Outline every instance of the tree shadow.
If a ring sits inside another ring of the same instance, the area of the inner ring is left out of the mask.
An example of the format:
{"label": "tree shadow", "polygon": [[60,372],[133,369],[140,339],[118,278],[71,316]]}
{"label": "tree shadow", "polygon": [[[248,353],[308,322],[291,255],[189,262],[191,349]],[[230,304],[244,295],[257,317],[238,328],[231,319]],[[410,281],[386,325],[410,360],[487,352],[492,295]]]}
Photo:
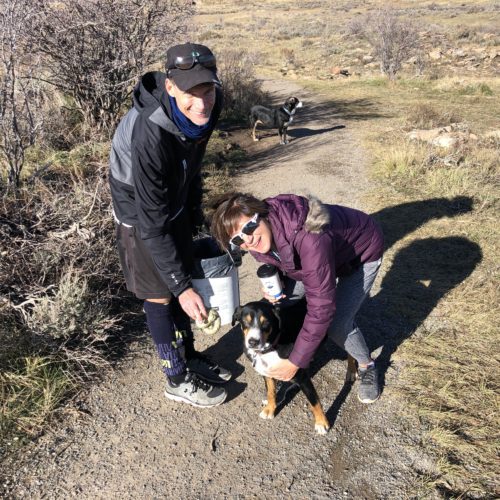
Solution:
{"label": "tree shadow", "polygon": [[[287,137],[295,140],[301,138],[324,134],[331,131],[338,130],[346,128],[346,126],[342,124],[338,124],[330,127],[319,129],[299,128],[289,129],[287,132]],[[257,130],[257,134],[260,140],[274,137],[279,139],[277,129],[265,128],[260,128]]]}
{"label": "tree shadow", "polygon": [[[279,144],[278,129],[259,128],[257,133],[265,143],[266,148],[251,152],[251,158],[240,166],[240,171],[247,172],[263,171],[277,161],[284,163],[307,155],[309,151],[316,150],[326,144],[330,144],[333,139],[328,133],[345,129],[347,121],[359,121],[375,119],[385,116],[375,109],[375,103],[368,99],[340,100],[328,100],[314,103],[312,94],[310,103],[304,97],[304,107],[297,110],[293,122],[288,129],[288,135],[291,139],[289,144],[285,145]],[[276,107],[283,104],[282,98],[274,98],[272,101]],[[317,140],[308,140],[308,138],[318,136]],[[337,140],[343,140],[343,136],[339,134]],[[271,107],[268,103],[258,103]]]}

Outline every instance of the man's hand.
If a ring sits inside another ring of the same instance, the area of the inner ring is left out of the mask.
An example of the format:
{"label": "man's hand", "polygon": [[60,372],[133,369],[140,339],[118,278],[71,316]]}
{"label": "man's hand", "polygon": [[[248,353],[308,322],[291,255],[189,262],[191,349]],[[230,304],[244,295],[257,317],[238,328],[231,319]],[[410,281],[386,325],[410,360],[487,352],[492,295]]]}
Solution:
{"label": "man's hand", "polygon": [[207,312],[204,304],[202,299],[198,293],[192,288],[188,288],[183,292],[179,295],[178,299],[180,304],[182,308],[188,316],[196,322],[200,322],[207,317]]}
{"label": "man's hand", "polygon": [[285,381],[289,381],[294,377],[297,372],[299,368],[287,359],[281,359],[275,363],[271,366],[266,369],[266,373],[268,376],[278,380]]}

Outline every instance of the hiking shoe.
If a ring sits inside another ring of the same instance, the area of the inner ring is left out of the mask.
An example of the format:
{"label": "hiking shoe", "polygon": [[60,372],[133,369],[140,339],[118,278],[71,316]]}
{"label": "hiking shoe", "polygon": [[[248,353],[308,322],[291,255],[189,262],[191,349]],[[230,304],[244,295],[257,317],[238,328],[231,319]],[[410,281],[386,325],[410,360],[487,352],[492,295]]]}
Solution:
{"label": "hiking shoe", "polygon": [[358,373],[359,380],[360,382],[358,390],[358,399],[363,403],[369,404],[374,402],[380,397],[380,390],[378,378],[378,371],[374,364],[365,368],[359,368]]}
{"label": "hiking shoe", "polygon": [[214,387],[200,379],[195,373],[187,373],[184,381],[176,384],[167,379],[167,384],[165,392],[166,397],[175,401],[184,402],[197,407],[211,407],[219,405],[224,402],[227,396],[225,389],[218,387]]}
{"label": "hiking shoe", "polygon": [[197,375],[205,381],[211,384],[222,384],[230,380],[232,376],[231,372],[215,363],[208,357],[197,352],[195,355],[186,360],[186,366],[188,371]]}

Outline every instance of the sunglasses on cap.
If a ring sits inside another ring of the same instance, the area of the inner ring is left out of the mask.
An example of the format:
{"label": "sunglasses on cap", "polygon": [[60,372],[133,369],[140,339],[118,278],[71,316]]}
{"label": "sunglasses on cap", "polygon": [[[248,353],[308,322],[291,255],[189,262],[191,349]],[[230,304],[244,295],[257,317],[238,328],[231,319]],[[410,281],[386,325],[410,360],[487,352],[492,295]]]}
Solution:
{"label": "sunglasses on cap", "polygon": [[234,245],[238,247],[245,243],[243,236],[252,235],[255,231],[259,225],[260,221],[259,213],[258,215],[257,212],[254,216],[243,225],[239,233],[233,236],[230,240],[230,244]]}
{"label": "sunglasses on cap", "polygon": [[212,54],[200,54],[194,51],[191,55],[187,56],[180,56],[176,57],[175,62],[166,69],[173,69],[188,70],[194,67],[195,64],[199,64],[207,68],[216,68],[216,57]]}

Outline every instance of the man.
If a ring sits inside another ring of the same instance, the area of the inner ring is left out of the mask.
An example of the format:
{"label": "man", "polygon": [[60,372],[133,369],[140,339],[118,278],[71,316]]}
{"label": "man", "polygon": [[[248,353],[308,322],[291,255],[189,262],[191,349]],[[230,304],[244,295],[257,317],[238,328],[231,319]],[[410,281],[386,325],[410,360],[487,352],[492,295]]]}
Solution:
{"label": "man", "polygon": [[205,305],[192,286],[190,273],[193,257],[192,236],[204,221],[201,206],[202,195],[200,170],[207,143],[219,116],[222,104],[221,84],[217,76],[216,60],[212,52],[203,45],[188,43],[171,47],[167,52],[166,72],[149,72],[142,77],[133,94],[134,106],[120,122],[113,138],[110,156],[110,181],[119,255],[128,290],[144,301],[144,309],[149,330],[156,345],[167,381],[165,394],[168,398],[201,407],[217,406],[225,400],[227,393],[220,385],[231,379],[231,373],[195,351],[190,320],[200,321],[207,316]]}

